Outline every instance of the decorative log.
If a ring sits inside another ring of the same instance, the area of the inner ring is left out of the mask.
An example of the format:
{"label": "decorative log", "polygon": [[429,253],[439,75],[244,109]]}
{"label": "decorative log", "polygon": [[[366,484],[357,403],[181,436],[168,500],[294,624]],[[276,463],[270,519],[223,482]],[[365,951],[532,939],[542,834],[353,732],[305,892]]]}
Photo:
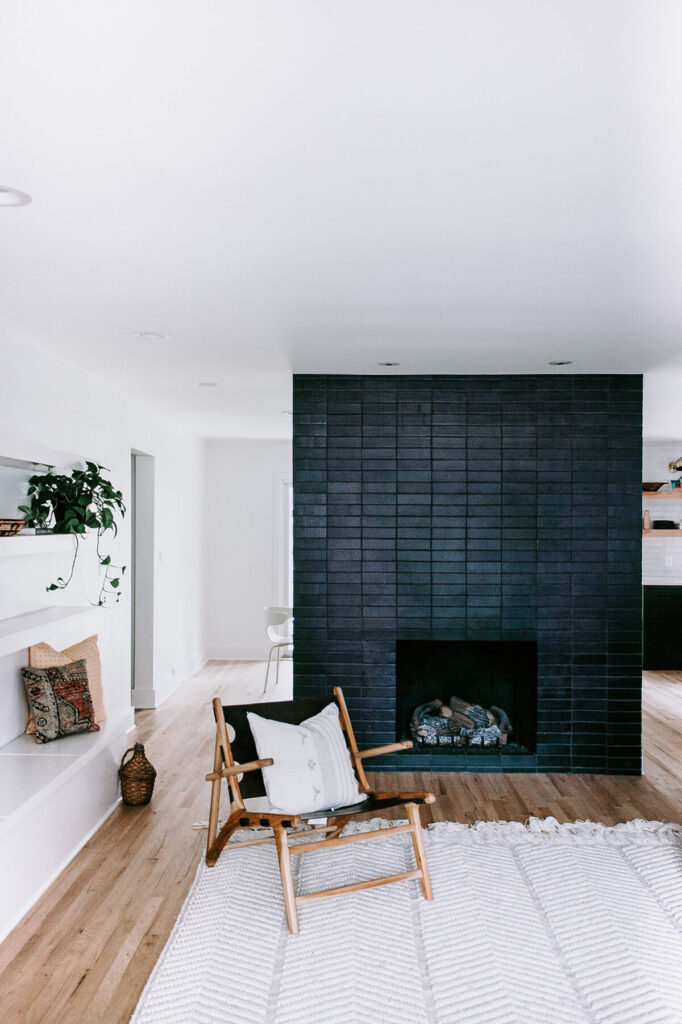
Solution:
{"label": "decorative log", "polygon": [[512,724],[506,712],[502,708],[495,706],[491,706],[490,709],[494,716],[495,722],[503,733],[508,733],[512,731]]}
{"label": "decorative log", "polygon": [[416,708],[412,715],[410,723],[410,730],[414,740],[436,745],[451,745],[460,732],[462,727],[455,721],[453,714],[444,714],[451,709],[445,707],[440,699],[435,699]]}
{"label": "decorative log", "polygon": [[510,720],[504,709],[496,706],[487,709],[478,704],[474,704],[456,696],[451,696],[448,707],[438,698],[417,707],[413,713],[410,722],[410,730],[415,742],[436,746],[457,746],[466,745],[487,746],[506,745],[512,728]]}
{"label": "decorative log", "polygon": [[471,724],[460,723],[468,728],[486,728],[494,722],[494,715],[480,705],[476,704],[472,704],[455,696],[452,696],[449,703],[454,717],[465,719]]}

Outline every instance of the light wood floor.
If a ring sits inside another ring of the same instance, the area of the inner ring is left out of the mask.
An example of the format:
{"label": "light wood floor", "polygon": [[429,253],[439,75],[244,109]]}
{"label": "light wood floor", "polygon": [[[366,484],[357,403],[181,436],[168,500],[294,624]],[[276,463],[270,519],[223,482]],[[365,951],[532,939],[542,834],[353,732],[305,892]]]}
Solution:
{"label": "light wood floor", "polygon": [[[211,663],[156,711],[137,712],[138,736],[159,773],[153,803],[143,808],[119,807],[0,947],[0,1020],[5,1024],[127,1024],[141,990],[164,945],[199,863],[206,832],[192,831],[192,823],[207,817],[208,785],[202,779],[211,768],[213,736],[210,698],[220,694],[226,703],[254,699],[262,684],[263,666],[256,662]],[[553,815],[561,821],[588,818],[610,824],[636,817],[682,822],[682,673],[648,673],[644,682],[645,777],[632,777],[459,774],[375,774],[379,788],[430,789],[438,794],[437,802],[425,810],[429,818],[472,822],[477,819],[525,820],[529,815]],[[284,666],[278,691],[282,700],[290,694],[290,666]]]}

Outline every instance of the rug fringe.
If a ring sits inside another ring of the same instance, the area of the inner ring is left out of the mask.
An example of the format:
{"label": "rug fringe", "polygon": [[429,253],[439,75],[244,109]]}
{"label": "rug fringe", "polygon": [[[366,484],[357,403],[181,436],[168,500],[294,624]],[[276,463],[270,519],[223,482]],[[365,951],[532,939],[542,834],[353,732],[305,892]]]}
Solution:
{"label": "rug fringe", "polygon": [[612,845],[622,845],[637,841],[648,840],[671,845],[682,844],[682,828],[679,824],[636,819],[610,826],[587,819],[564,823],[551,816],[546,818],[530,817],[526,823],[501,821],[489,822],[479,821],[472,825],[449,821],[432,823],[427,828],[427,834],[436,841],[465,842],[507,841],[513,843],[536,839],[603,842]]}
{"label": "rug fringe", "polygon": [[[623,845],[636,841],[649,840],[670,845],[682,845],[682,825],[674,823],[636,819],[610,826],[587,819],[564,823],[551,816],[546,818],[530,817],[525,823],[502,821],[478,821],[472,824],[449,821],[433,822],[426,827],[427,841],[438,843],[484,843],[490,841],[515,843],[538,839],[576,841],[597,841],[615,845]],[[352,834],[386,828],[399,823],[396,819],[373,818],[367,821],[349,823],[344,830],[344,834]],[[192,824],[192,829],[200,830],[208,828],[208,821],[200,821]]]}

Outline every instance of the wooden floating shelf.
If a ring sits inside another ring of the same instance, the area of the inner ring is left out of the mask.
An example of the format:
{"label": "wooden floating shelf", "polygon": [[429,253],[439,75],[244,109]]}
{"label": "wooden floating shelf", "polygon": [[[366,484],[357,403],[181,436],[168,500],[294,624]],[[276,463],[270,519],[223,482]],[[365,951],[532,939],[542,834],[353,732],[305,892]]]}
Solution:
{"label": "wooden floating shelf", "polygon": [[652,529],[648,530],[642,530],[643,537],[673,537],[682,538],[682,529]]}
{"label": "wooden floating shelf", "polygon": [[667,499],[673,499],[682,500],[682,488],[678,488],[668,491],[642,491],[642,499],[647,500],[652,499],[656,500]]}

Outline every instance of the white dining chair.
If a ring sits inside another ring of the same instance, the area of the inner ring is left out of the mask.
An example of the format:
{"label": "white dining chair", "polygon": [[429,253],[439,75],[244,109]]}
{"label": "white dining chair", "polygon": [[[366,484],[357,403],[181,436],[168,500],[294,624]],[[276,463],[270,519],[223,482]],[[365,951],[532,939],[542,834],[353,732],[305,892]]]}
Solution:
{"label": "white dining chair", "polygon": [[276,650],[276,686],[279,680],[279,673],[280,659],[283,649],[291,647],[293,652],[293,608],[272,606],[264,608],[267,635],[271,645],[268,658],[263,694],[267,693],[269,675],[273,654]]}

